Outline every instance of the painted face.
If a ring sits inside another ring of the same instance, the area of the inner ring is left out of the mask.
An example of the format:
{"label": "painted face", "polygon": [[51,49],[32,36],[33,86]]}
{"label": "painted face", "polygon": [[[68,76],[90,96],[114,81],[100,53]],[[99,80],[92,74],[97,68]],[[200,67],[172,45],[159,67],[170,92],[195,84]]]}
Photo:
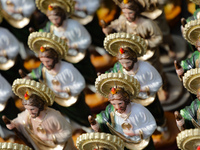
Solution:
{"label": "painted face", "polygon": [[54,60],[52,58],[40,57],[40,60],[47,70],[52,70],[55,66]]}
{"label": "painted face", "polygon": [[200,91],[198,91],[197,94],[197,96],[196,96],[199,101],[200,101]]}
{"label": "painted face", "polygon": [[125,8],[123,9],[122,10],[122,11],[124,15],[129,22],[134,22],[136,18],[136,12],[132,10]]}
{"label": "painted face", "polygon": [[40,113],[39,108],[38,108],[34,106],[24,105],[25,109],[28,110],[28,111],[32,118],[34,118],[38,117]]}
{"label": "painted face", "polygon": [[127,106],[124,101],[118,100],[113,100],[109,102],[114,106],[115,110],[119,113],[124,113],[126,109]]}
{"label": "painted face", "polygon": [[199,39],[196,43],[196,47],[199,52],[200,52],[200,41]]}
{"label": "painted face", "polygon": [[60,27],[63,23],[63,21],[60,16],[50,15],[48,15],[48,19],[57,27]]}
{"label": "painted face", "polygon": [[134,65],[134,62],[131,60],[127,59],[123,59],[119,60],[119,61],[123,67],[126,71],[131,71],[129,70],[133,69]]}

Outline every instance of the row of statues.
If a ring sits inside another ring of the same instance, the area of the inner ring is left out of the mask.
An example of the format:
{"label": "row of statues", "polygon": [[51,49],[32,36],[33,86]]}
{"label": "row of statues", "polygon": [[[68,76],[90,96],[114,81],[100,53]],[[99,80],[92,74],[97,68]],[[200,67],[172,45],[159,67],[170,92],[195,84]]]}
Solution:
{"label": "row of statues", "polygon": [[[0,42],[2,46],[0,50],[0,92],[1,96],[0,115],[0,136],[4,138],[17,134],[25,143],[29,147],[36,150],[75,149],[85,150],[94,149],[104,150],[117,149],[135,149],[154,150],[155,146],[152,137],[153,133],[158,132],[161,136],[160,141],[168,141],[173,134],[168,127],[168,122],[161,103],[169,98],[169,81],[160,62],[160,46],[164,48],[172,60],[177,59],[176,54],[173,50],[174,42],[165,23],[163,8],[165,1],[125,0],[114,0],[123,13],[108,25],[103,22],[102,32],[107,36],[101,41],[110,57],[116,57],[117,61],[108,71],[97,73],[91,61],[89,47],[93,44],[97,44],[93,33],[96,27],[89,24],[97,17],[93,14],[100,5],[100,1],[68,0],[57,0],[53,1],[47,0],[23,1],[19,3],[8,0],[2,0],[0,16],[4,19],[0,28]],[[199,36],[195,34],[198,29],[198,23],[189,25],[191,21],[198,20],[198,17],[187,22],[181,27],[185,39],[196,46],[197,50],[192,54],[191,58],[182,61],[180,65],[175,61],[176,72],[186,89],[198,98],[179,112],[175,112],[176,123],[181,132],[177,137],[177,145],[182,149],[188,146],[182,145],[185,139],[184,133],[193,128],[199,128],[199,71]],[[84,89],[90,85],[94,86],[96,91],[109,101],[104,111],[93,115],[85,99]],[[30,53],[34,54],[41,63],[38,67],[30,71],[24,67],[23,59],[19,53],[22,48],[29,49]],[[80,128],[87,132],[79,136],[75,144],[71,136],[74,131]],[[22,100],[23,111],[19,110],[14,104],[14,96],[11,91]],[[30,17],[33,12],[37,13],[38,17],[45,26]],[[198,136],[199,130],[191,130],[192,134],[186,134],[192,137]],[[189,146],[197,149],[200,145],[196,144]],[[88,16],[89,21],[79,19]],[[9,23],[8,30],[3,28]],[[10,147],[2,142],[2,146]],[[197,29],[191,31],[190,27]]]}

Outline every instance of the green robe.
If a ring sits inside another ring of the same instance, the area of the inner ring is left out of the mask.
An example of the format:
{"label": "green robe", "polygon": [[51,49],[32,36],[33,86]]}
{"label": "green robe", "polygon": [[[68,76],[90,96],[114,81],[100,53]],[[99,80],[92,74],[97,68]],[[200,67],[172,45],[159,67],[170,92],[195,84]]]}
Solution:
{"label": "green robe", "polygon": [[180,110],[180,113],[185,120],[185,125],[186,129],[195,128],[191,120],[193,118],[197,123],[197,111],[200,105],[200,101],[197,99],[195,99],[191,104],[190,106],[186,106],[185,108]]}
{"label": "green robe", "polygon": [[185,73],[187,70],[188,70],[196,68],[199,68],[200,66],[200,52],[199,51],[195,51],[190,58],[184,59],[186,60],[181,61],[181,65],[183,68]]}
{"label": "green robe", "polygon": [[[96,120],[99,124],[100,130],[102,132],[110,133],[111,135],[111,133],[107,125],[106,126],[106,122],[109,122],[111,126],[112,124],[113,126],[111,119],[111,115],[110,115],[112,111],[114,114],[115,109],[114,109],[113,105],[109,104],[104,111],[102,111],[98,114],[96,116]],[[150,136],[150,141],[148,145],[142,150],[155,150],[154,144],[152,139]],[[128,150],[125,146],[124,150]]]}

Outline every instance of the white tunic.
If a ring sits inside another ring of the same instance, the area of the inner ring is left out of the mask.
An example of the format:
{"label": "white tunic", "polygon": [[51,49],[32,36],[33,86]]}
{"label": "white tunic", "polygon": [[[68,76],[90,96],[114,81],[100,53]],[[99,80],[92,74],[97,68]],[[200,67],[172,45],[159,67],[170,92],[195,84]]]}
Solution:
{"label": "white tunic", "polygon": [[[78,50],[81,52],[85,52],[88,47],[89,47],[91,43],[91,39],[90,35],[83,25],[76,21],[71,19],[68,19],[64,21],[62,26],[57,28],[57,27],[54,26],[53,33],[59,37],[63,37],[67,38],[69,46],[77,46]],[[72,53],[74,53],[74,51],[73,49],[69,49],[68,53],[73,55],[77,55]]]}
{"label": "white tunic", "polygon": [[[159,89],[162,85],[162,79],[160,75],[156,69],[150,64],[147,62],[142,61],[138,61],[138,62],[134,64],[134,66],[132,70],[134,70],[135,67],[138,67],[138,70],[136,69],[137,70],[135,75],[131,74],[127,71],[124,69],[123,68],[123,72],[127,74],[132,76],[138,80],[140,84],[140,89],[145,90],[145,87],[148,87],[150,91],[150,96],[156,95],[155,94]],[[149,97],[146,92],[140,92],[139,95],[140,98],[145,99]]]}
{"label": "white tunic", "polygon": [[[48,144],[55,146],[57,146],[52,140],[52,135],[54,135],[58,144],[62,144],[67,143],[65,149],[66,150],[74,150],[76,149],[73,143],[73,141],[71,137],[72,135],[71,125],[69,123],[60,113],[60,112],[55,110],[51,108],[47,108],[46,110],[47,114],[46,115],[41,122],[34,119],[31,119],[31,122],[28,121],[29,116],[29,112],[26,110],[19,114],[18,113],[18,117],[13,120],[13,122],[20,133],[21,133],[26,137],[28,141],[30,141],[33,146],[35,150],[56,150],[56,148],[50,148],[44,145],[43,144],[43,143]],[[44,129],[46,133],[42,134],[37,130],[37,127],[40,126]],[[32,134],[30,135],[30,134],[26,128],[27,128],[30,123],[32,126]],[[37,136],[42,143],[39,142],[30,136],[36,136]],[[48,138],[49,140],[42,141],[44,140],[42,140],[45,136],[47,140]],[[57,150],[59,149],[58,147]]]}
{"label": "white tunic", "polygon": [[7,4],[6,3],[8,0],[1,0],[2,5],[4,10],[9,14],[16,19],[22,19],[24,17],[30,17],[35,10],[36,9],[35,2],[34,0],[9,0],[11,2],[14,4],[14,10],[16,11],[20,9],[22,10],[22,15],[18,13],[14,13],[9,11],[8,8]]}
{"label": "white tunic", "polygon": [[72,64],[62,61],[61,60],[61,64],[59,72],[56,76],[51,75],[48,71],[45,71],[46,80],[48,87],[50,87],[55,93],[57,95],[62,98],[68,98],[69,96],[69,94],[65,92],[58,92],[53,89],[52,79],[53,80],[58,80],[61,85],[61,89],[64,90],[67,88],[69,88],[72,96],[76,96],[80,94],[85,87],[85,81],[83,77],[80,73]]}
{"label": "white tunic", "polygon": [[8,58],[9,59],[13,59],[18,55],[19,51],[19,43],[17,39],[15,37],[10,31],[5,28],[0,27],[0,56],[1,54],[0,59],[0,63],[5,63],[7,60],[7,58],[2,55],[4,50],[6,51],[6,55]]}
{"label": "white tunic", "polygon": [[135,103],[131,102],[127,107],[125,113],[126,114],[130,113],[130,115],[126,121],[123,120],[125,119],[120,116],[122,115],[115,111],[115,130],[119,132],[128,138],[135,141],[140,140],[140,137],[138,136],[134,136],[132,137],[128,136],[125,134],[124,133],[121,126],[124,122],[127,122],[131,124],[133,128],[134,129],[132,129],[135,134],[139,134],[139,131],[142,131],[144,139],[146,139],[152,135],[155,130],[157,126],[154,118],[150,112],[143,106],[140,104]]}

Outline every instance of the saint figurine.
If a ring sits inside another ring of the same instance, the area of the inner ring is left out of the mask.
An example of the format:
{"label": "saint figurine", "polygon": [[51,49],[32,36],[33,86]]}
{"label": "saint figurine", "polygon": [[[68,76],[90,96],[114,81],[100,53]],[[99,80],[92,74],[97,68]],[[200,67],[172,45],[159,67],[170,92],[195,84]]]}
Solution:
{"label": "saint figurine", "polygon": [[62,116],[60,112],[48,107],[53,104],[55,96],[52,90],[51,90],[45,85],[40,83],[33,80],[25,79],[16,79],[12,86],[13,92],[22,99],[22,103],[25,108],[25,110],[19,114],[16,118],[11,121],[4,116],[4,119],[6,123],[7,128],[13,130],[11,129],[16,129],[26,138],[28,142],[30,142],[35,150],[51,150],[58,149],[69,150],[74,150],[76,149],[73,143],[72,136],[72,130],[69,122]]}
{"label": "saint figurine", "polygon": [[140,86],[139,82],[134,78],[130,76],[120,73],[108,73],[106,74],[101,74],[97,79],[95,83],[98,92],[104,96],[107,97],[110,104],[106,107],[105,111],[103,111],[97,115],[95,120],[92,116],[88,117],[92,127],[95,131],[106,132],[111,133],[118,136],[123,139],[126,144],[125,145],[127,149],[144,149],[151,150],[155,149],[151,136],[155,130],[157,126],[154,118],[150,112],[146,108],[140,104],[135,103],[130,101],[137,96],[139,92]]}

